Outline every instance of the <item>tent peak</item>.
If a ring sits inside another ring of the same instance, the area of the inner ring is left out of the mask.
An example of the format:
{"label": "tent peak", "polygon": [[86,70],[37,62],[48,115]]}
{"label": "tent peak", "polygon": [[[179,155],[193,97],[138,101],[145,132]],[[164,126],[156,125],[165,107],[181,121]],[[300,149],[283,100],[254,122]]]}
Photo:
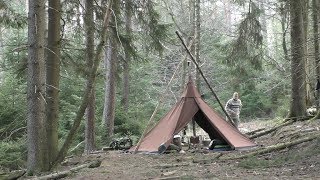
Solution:
{"label": "tent peak", "polygon": [[184,92],[181,97],[191,97],[196,98],[201,97],[200,93],[199,92],[195,86],[194,82],[193,81],[191,76],[189,76],[189,80],[185,89]]}
{"label": "tent peak", "polygon": [[188,83],[193,82],[192,76],[190,74],[188,78],[188,80],[189,78]]}

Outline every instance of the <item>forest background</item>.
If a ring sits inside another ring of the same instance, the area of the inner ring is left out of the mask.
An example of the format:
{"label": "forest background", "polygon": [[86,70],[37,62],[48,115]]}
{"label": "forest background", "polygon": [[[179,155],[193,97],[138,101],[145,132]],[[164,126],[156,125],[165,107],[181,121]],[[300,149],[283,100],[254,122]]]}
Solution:
{"label": "forest background", "polygon": [[29,173],[48,170],[70,153],[89,153],[108,144],[112,138],[129,135],[137,142],[144,130],[150,126],[149,120],[154,111],[158,109],[154,118],[155,122],[178,100],[190,73],[195,80],[203,98],[214,108],[223,115],[221,108],[193,64],[185,50],[175,32],[180,32],[210,84],[223,104],[231,97],[234,91],[239,92],[243,105],[241,116],[241,121],[293,118],[304,116],[307,107],[317,106],[318,93],[316,89],[319,73],[319,21],[318,0],[285,1],[279,0],[248,0],[244,1],[230,0],[192,0],[180,1],[158,0],[126,0],[122,1],[100,0],[71,0],[67,1],[49,0],[18,0],[14,1],[0,0],[0,83],[1,87],[0,96],[0,165],[2,169],[17,169],[27,167]]}

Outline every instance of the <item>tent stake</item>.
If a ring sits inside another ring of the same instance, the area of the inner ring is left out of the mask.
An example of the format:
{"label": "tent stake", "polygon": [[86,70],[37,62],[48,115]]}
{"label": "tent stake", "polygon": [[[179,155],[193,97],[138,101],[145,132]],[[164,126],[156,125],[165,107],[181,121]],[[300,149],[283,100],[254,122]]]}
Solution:
{"label": "tent stake", "polygon": [[197,68],[199,72],[203,78],[210,90],[216,99],[220,106],[223,111],[232,124],[234,125],[234,123],[228,114],[225,110],[219,99],[214,91],[208,82],[198,64],[195,60],[195,59],[188,48],[184,42],[184,41],[180,35],[178,31],[176,31],[177,36],[178,36],[187,52],[190,56],[192,61],[193,61]]}

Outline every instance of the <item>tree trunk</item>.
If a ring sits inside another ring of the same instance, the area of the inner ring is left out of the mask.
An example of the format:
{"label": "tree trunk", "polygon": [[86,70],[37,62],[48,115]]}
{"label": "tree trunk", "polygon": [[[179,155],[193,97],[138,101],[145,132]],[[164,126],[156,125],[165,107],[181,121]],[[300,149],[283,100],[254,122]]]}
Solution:
{"label": "tree trunk", "polygon": [[60,0],[49,0],[48,17],[48,48],[47,52],[46,71],[46,85],[47,83],[46,90],[47,95],[46,98],[47,103],[46,110],[46,126],[47,138],[48,156],[50,164],[54,161],[57,155],[58,151],[58,134],[59,100],[59,93],[60,71],[60,56],[61,58],[60,49],[60,27],[61,7]]}
{"label": "tree trunk", "polygon": [[[190,49],[190,50],[193,55],[195,54],[195,50],[196,32],[196,9],[195,4],[197,0],[190,0],[189,3],[191,15],[190,19],[190,23],[192,28],[191,31],[191,36],[193,36],[188,39],[194,39],[193,44],[191,44]],[[193,136],[196,136],[196,123],[194,119],[192,119],[191,124],[190,122],[192,128],[192,132]],[[189,75],[192,75],[192,67],[190,63],[189,71]],[[195,75],[195,83],[197,86],[197,75]],[[197,74],[197,70],[196,68],[196,72]]]}
{"label": "tree trunk", "polygon": [[290,0],[290,4],[291,26],[291,57],[292,55],[291,64],[292,88],[292,93],[291,97],[292,99],[291,103],[290,112],[288,116],[289,118],[293,118],[300,117],[305,115],[306,105],[306,100],[305,93],[306,95],[305,82],[305,73],[304,50],[304,37],[303,20],[303,16],[302,12],[303,4],[300,0]]}
{"label": "tree trunk", "polygon": [[[62,147],[59,152],[55,162],[55,164],[62,161],[65,157],[66,156],[71,144],[74,137],[80,125],[81,121],[83,117],[88,104],[89,98],[91,97],[91,93],[94,85],[93,85],[95,81],[96,75],[97,70],[100,63],[100,53],[102,50],[103,45],[104,47],[104,40],[101,41],[97,48],[94,63],[92,68],[90,71],[86,85],[86,86],[81,104],[79,108],[72,126]],[[105,32],[102,32],[102,38],[105,37]]]}
{"label": "tree trunk", "polygon": [[117,45],[114,36],[109,35],[108,45],[105,52],[105,64],[106,70],[105,99],[103,117],[104,126],[106,131],[106,138],[110,140],[114,134],[114,129],[115,107],[115,79],[117,55]]}
{"label": "tree trunk", "polygon": [[[125,60],[123,64],[124,71],[123,74],[123,91],[122,104],[125,111],[126,112],[128,111],[129,105],[129,87],[130,89],[129,83],[129,79],[130,65],[131,59],[130,54],[126,49],[125,54]],[[132,28],[132,4],[131,0],[126,0],[126,31],[128,38],[130,38],[132,33],[131,34]]]}
{"label": "tree trunk", "polygon": [[29,0],[28,28],[28,65],[27,88],[27,137],[28,143],[27,170],[29,175],[47,168],[45,165],[45,160],[47,160],[44,152],[46,143],[45,144],[46,138],[44,123],[45,115],[45,74],[44,43],[45,21],[44,19],[45,15],[45,1],[39,0]]}
{"label": "tree trunk", "polygon": [[110,140],[113,137],[114,133],[115,106],[115,100],[116,102],[115,93],[115,86],[116,74],[117,58],[117,53],[118,39],[116,25],[116,17],[114,16],[117,16],[119,12],[119,2],[117,1],[112,1],[113,13],[113,14],[110,18],[110,25],[108,29],[109,34],[107,46],[105,50],[105,66],[106,70],[105,93],[105,98],[103,116],[103,121],[106,132],[105,133],[106,136],[104,137],[106,140]]}
{"label": "tree trunk", "polygon": [[289,61],[290,60],[288,51],[286,39],[287,29],[287,21],[288,13],[286,8],[287,6],[287,2],[281,2],[281,10],[282,8],[281,15],[281,21],[282,37],[282,47],[284,54],[285,60]]}
{"label": "tree trunk", "polygon": [[[194,50],[195,55],[196,63],[197,61],[198,65],[201,65],[200,56],[200,20],[200,0],[195,0],[195,33],[195,42],[194,47],[195,45],[195,52]],[[196,84],[199,91],[200,91],[200,74],[198,70],[196,70]]]}
{"label": "tree trunk", "polygon": [[4,28],[0,27],[0,59],[3,59],[3,32],[2,34],[3,29]]}
{"label": "tree trunk", "polygon": [[231,5],[230,0],[223,0],[224,7],[225,21],[226,24],[225,27],[228,33],[230,33],[232,29],[231,30],[232,26],[232,22],[231,16],[232,14],[230,13],[232,13],[230,5],[230,3]]}
{"label": "tree trunk", "polygon": [[[314,43],[313,41],[314,47],[314,51],[316,70],[316,83],[320,81],[320,61],[319,42],[319,24],[318,26],[319,20],[319,2],[320,0],[312,0],[312,8],[313,26],[313,31],[314,37],[313,35]],[[317,89],[316,94],[316,102],[317,110],[319,110],[320,105],[319,101],[320,95],[320,89]]]}
{"label": "tree trunk", "polygon": [[[273,34],[271,29],[270,32],[268,30],[267,18],[266,11],[267,9],[265,0],[261,0],[259,3],[259,7],[261,10],[263,14],[261,15],[259,19],[261,22],[262,36],[263,34],[264,39],[266,44],[270,44],[274,42],[272,41],[274,37],[272,37],[272,40],[268,35],[268,31],[269,32],[269,34]],[[266,48],[264,50],[266,55],[271,57],[274,58],[274,53],[270,53],[271,49],[270,46],[266,46]]]}
{"label": "tree trunk", "polygon": [[91,95],[90,99],[89,97],[88,105],[86,110],[86,114],[85,133],[85,144],[84,153],[87,154],[96,150],[95,141],[95,104],[96,100],[95,89],[95,85],[93,84]]}
{"label": "tree trunk", "polygon": [[[93,65],[94,53],[94,25],[93,8],[94,8],[93,4],[93,0],[86,0],[85,3],[85,15],[84,20],[85,24],[86,42],[86,61],[88,69],[87,73],[88,72],[89,72]],[[95,150],[95,85],[93,82],[93,86],[91,92],[91,96],[88,101],[88,105],[86,111],[85,135],[85,147],[84,152],[87,154]]]}
{"label": "tree trunk", "polygon": [[303,49],[304,47],[304,52],[303,57],[305,62],[306,80],[305,78],[306,94],[306,106],[308,107],[312,106],[313,99],[312,94],[311,83],[313,78],[312,66],[313,68],[312,63],[309,57],[308,56],[309,52],[308,41],[309,18],[308,17],[309,13],[308,8],[309,10],[309,0],[302,0],[303,6],[302,11],[303,21],[304,39],[304,44]]}
{"label": "tree trunk", "polygon": [[[197,63],[200,64],[200,0],[194,0],[194,19],[193,23],[194,39],[194,47],[193,45],[194,56]],[[200,74],[196,67],[196,69],[195,82],[198,89],[200,92]],[[195,120],[192,120],[193,129],[193,133],[195,137],[196,135],[196,125]]]}
{"label": "tree trunk", "polygon": [[93,65],[88,74],[88,77],[82,101],[77,113],[75,119],[66,139],[62,147],[59,152],[55,162],[55,165],[63,160],[67,154],[73,139],[79,127],[83,116],[87,107],[88,101],[88,100],[91,96],[91,94],[94,84],[96,77],[96,73],[100,63],[100,54],[102,51],[105,43],[106,37],[106,30],[109,23],[109,19],[111,12],[111,6],[110,1],[107,7],[105,15],[104,22],[101,32],[101,37],[100,42],[97,47],[96,49],[96,53],[94,59]]}

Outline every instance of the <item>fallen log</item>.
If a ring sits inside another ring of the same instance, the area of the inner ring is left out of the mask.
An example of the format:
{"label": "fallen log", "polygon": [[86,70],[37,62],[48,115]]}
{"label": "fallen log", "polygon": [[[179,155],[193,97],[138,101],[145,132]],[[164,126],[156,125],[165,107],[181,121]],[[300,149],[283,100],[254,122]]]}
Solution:
{"label": "fallen log", "polygon": [[255,130],[245,133],[247,135],[252,135],[257,133],[258,132],[265,130],[267,128],[261,128],[256,130]]}
{"label": "fallen log", "polygon": [[157,180],[172,180],[183,179],[184,176],[172,176],[168,177],[154,178]]}
{"label": "fallen log", "polygon": [[92,162],[80,165],[65,171],[58,172],[51,174],[39,177],[34,178],[34,180],[38,180],[53,179],[58,179],[63,178],[81,169],[86,168],[92,168],[99,167],[101,165],[101,161],[99,160],[94,160],[96,161],[92,161]]}
{"label": "fallen log", "polygon": [[272,128],[268,130],[258,133],[249,137],[251,139],[252,139],[263,136],[270,133],[275,131],[282,127],[289,125],[294,123],[296,121],[290,120],[292,121],[288,121]]}
{"label": "fallen log", "polygon": [[285,117],[284,122],[293,121],[304,121],[313,119],[314,116],[297,116],[299,117],[294,117],[286,118]]}
{"label": "fallen log", "polygon": [[218,159],[223,155],[224,155],[224,153],[220,153],[218,154],[214,157],[209,159],[193,159],[193,161],[191,162],[195,163],[204,164],[208,164],[212,163]]}
{"label": "fallen log", "polygon": [[23,176],[26,172],[26,170],[16,170],[18,171],[14,171],[7,173],[1,173],[0,175],[0,179],[12,180],[17,179]]}
{"label": "fallen log", "polygon": [[258,155],[269,153],[275,151],[277,151],[297,145],[301,143],[310,141],[315,139],[320,138],[320,134],[318,133],[310,136],[295,140],[296,141],[281,143],[275,145],[269,146],[263,149],[258,149],[258,150],[241,156],[225,158],[223,159],[241,159],[253,156]]}
{"label": "fallen log", "polygon": [[161,176],[172,176],[173,175],[178,171],[176,170],[168,172],[166,172],[162,173]]}
{"label": "fallen log", "polygon": [[154,168],[165,169],[174,167],[189,166],[190,166],[190,163],[183,163],[177,164],[179,163],[175,164],[166,164],[153,166]]}

